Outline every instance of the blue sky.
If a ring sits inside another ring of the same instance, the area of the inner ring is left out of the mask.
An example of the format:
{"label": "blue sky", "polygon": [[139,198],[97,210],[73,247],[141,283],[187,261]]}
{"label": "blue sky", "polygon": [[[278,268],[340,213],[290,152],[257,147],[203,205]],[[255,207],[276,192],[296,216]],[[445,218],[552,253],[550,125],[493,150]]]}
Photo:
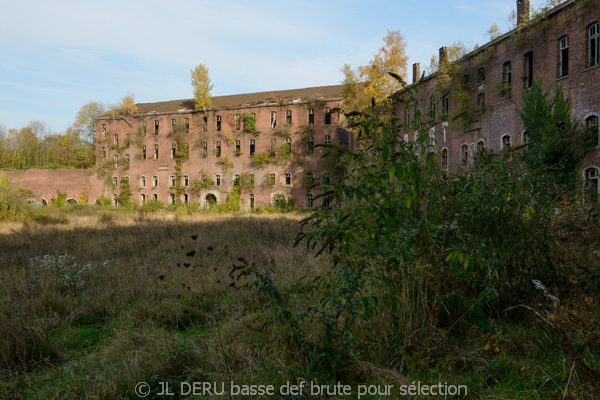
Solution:
{"label": "blue sky", "polygon": [[[189,70],[201,62],[208,67],[216,95],[338,84],[343,78],[340,69],[345,62],[354,66],[366,64],[383,44],[382,39],[389,30],[400,30],[406,39],[410,63],[420,62],[423,69],[440,47],[460,40],[468,46],[487,43],[486,31],[496,22],[503,33],[508,30],[508,16],[516,6],[515,0],[422,0],[418,1],[298,0],[291,1],[193,0],[127,0],[94,2],[76,1],[0,0],[0,124],[8,129],[22,127],[32,120],[43,121],[52,132],[61,132],[70,125],[80,107],[91,100],[114,104],[129,92],[135,94],[137,102],[151,102],[193,97]],[[543,5],[545,0],[532,0],[532,7]]]}

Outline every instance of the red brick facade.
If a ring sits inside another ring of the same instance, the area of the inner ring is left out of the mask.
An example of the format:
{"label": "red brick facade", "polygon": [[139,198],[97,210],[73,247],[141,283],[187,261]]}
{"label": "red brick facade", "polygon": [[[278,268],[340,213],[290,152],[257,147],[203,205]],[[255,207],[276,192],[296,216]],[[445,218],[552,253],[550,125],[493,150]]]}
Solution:
{"label": "red brick facade", "polygon": [[[570,96],[572,103],[572,117],[584,124],[598,122],[594,117],[600,115],[600,65],[598,61],[598,39],[594,37],[600,18],[600,0],[570,0],[546,12],[543,16],[528,22],[526,15],[523,23],[516,29],[478,48],[457,61],[460,69],[457,75],[467,83],[471,119],[466,123],[461,119],[453,121],[443,114],[443,97],[448,94],[449,117],[456,113],[459,101],[451,90],[443,89],[438,80],[439,74],[434,74],[422,79],[417,97],[420,101],[420,110],[425,120],[431,108],[431,100],[435,98],[436,121],[435,128],[437,145],[440,155],[446,149],[450,168],[457,168],[470,164],[479,144],[489,150],[497,152],[505,145],[518,146],[525,140],[523,128],[517,110],[522,104],[521,94],[532,81],[541,78],[544,91],[552,88],[556,82],[562,85],[566,95]],[[600,164],[600,152],[597,147],[586,156],[582,172],[593,168],[597,177]],[[563,65],[568,65],[568,70],[561,70],[561,46],[568,46],[567,54],[562,53]],[[396,112],[399,118],[405,118],[404,105],[398,105]],[[528,0],[518,0],[517,7],[528,7]],[[417,72],[410,87],[415,88],[419,78]],[[510,74],[510,94],[506,86]],[[483,99],[484,106],[474,110]],[[419,71],[419,66],[415,65],[413,71]],[[467,155],[463,150],[466,144]],[[444,135],[444,124],[447,128]],[[442,48],[440,54],[446,51]]]}
{"label": "red brick facade", "polygon": [[[193,110],[193,100],[138,104],[138,111],[130,116],[105,116],[98,121],[96,141],[96,158],[99,165],[106,160],[116,160],[115,167],[107,172],[103,195],[114,200],[119,195],[122,177],[129,177],[133,202],[142,203],[154,198],[166,204],[177,202],[197,202],[204,208],[212,195],[218,204],[226,202],[236,175],[254,174],[254,188],[242,190],[240,205],[242,209],[274,204],[275,196],[280,195],[300,206],[310,205],[306,189],[306,177],[311,173],[316,178],[324,171],[318,156],[322,149],[309,150],[314,145],[327,142],[349,144],[350,134],[341,128],[342,118],[337,108],[340,100],[341,86],[331,86],[275,92],[213,97],[213,107],[206,112]],[[177,185],[176,159],[179,146],[171,130],[178,126],[185,129],[182,141],[189,145],[189,158],[181,163],[183,194],[175,196],[173,184]],[[272,163],[259,167],[253,163],[254,156],[269,154],[280,146],[291,144],[291,161],[286,163]],[[215,183],[210,187],[204,187],[199,194],[192,191],[194,180],[207,176]],[[257,133],[247,132],[244,114],[254,114]],[[254,155],[249,155],[253,146]]]}

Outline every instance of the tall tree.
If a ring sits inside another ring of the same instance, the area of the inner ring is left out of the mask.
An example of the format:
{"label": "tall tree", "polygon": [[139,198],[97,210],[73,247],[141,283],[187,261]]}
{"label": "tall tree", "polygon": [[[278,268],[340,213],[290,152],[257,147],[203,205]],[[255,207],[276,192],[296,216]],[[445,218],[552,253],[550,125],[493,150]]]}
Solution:
{"label": "tall tree", "polygon": [[399,31],[388,31],[387,35],[383,39],[385,44],[368,64],[369,65],[359,67],[360,78],[364,81],[364,92],[369,97],[380,98],[384,98],[401,89],[401,85],[399,81],[393,78],[389,73],[394,73],[406,80],[406,76],[408,57],[406,53],[406,43],[404,38]]}
{"label": "tall tree", "polygon": [[80,108],[76,115],[75,120],[71,125],[71,129],[78,133],[82,140],[90,144],[94,143],[95,134],[97,125],[97,121],[96,119],[107,112],[107,107],[102,103],[91,101]]}
{"label": "tall tree", "polygon": [[207,67],[203,64],[200,64],[193,69],[191,71],[192,86],[194,90],[195,106],[196,110],[202,109],[205,113],[208,107],[209,109],[212,105],[211,96],[211,91],[214,85],[210,84],[209,72]]}

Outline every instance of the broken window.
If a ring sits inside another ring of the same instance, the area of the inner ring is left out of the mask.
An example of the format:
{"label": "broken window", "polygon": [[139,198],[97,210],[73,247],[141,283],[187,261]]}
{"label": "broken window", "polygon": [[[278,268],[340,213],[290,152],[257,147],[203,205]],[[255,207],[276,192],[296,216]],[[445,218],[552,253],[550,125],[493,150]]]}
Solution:
{"label": "broken window", "polygon": [[288,150],[291,154],[291,146],[292,140],[291,138],[287,138],[286,137],[285,142],[288,148]]}
{"label": "broken window", "polygon": [[125,147],[128,148],[130,147],[130,135],[131,134],[127,133],[125,135]]}
{"label": "broken window", "polygon": [[106,124],[102,124],[102,137],[104,138],[106,135]]}
{"label": "broken window", "polygon": [[219,174],[215,174],[215,182],[216,186],[220,186],[221,184],[221,175]]}
{"label": "broken window", "polygon": [[175,133],[174,132],[176,121],[176,119],[171,119],[171,134]]}
{"label": "broken window", "polygon": [[308,208],[312,208],[313,206],[314,197],[313,193],[307,193],[306,198],[306,207]]}
{"label": "broken window", "polygon": [[273,110],[270,114],[270,126],[271,128],[275,128],[276,126],[276,112],[274,111]]}
{"label": "broken window", "polygon": [[241,125],[240,114],[235,114],[234,119],[235,130],[239,130],[241,129]]}
{"label": "broken window", "polygon": [[152,200],[157,201],[158,201],[158,196],[155,192],[153,195],[152,193]]}
{"label": "broken window", "polygon": [[185,118],[184,121],[184,125],[186,135],[188,132],[189,134],[189,118]]}
{"label": "broken window", "polygon": [[169,195],[169,204],[176,204],[175,194],[171,193]]}
{"label": "broken window", "polygon": [[140,193],[140,205],[144,205],[146,202],[146,195],[142,193],[141,195]]}
{"label": "broken window", "polygon": [[142,175],[140,178],[140,186],[141,188],[145,188],[146,186],[146,177]]}
{"label": "broken window", "polygon": [[478,75],[477,73],[478,80],[478,84],[482,84],[485,82],[486,78],[486,72],[484,67],[480,67],[478,70]]}
{"label": "broken window", "polygon": [[129,166],[130,159],[130,155],[129,154],[125,154],[126,162],[127,162],[127,166]]}
{"label": "broken window", "polygon": [[175,159],[176,155],[176,145],[174,142],[171,146],[171,159]]}
{"label": "broken window", "polygon": [[154,175],[152,178],[152,183],[153,187],[158,187],[159,185],[159,180],[158,176]]}
{"label": "broken window", "polygon": [[485,148],[485,143],[483,139],[479,139],[477,143],[477,150],[478,152],[482,152]]}
{"label": "broken window", "polygon": [[461,147],[461,164],[463,167],[468,165],[469,153],[467,144],[463,144]]}
{"label": "broken window", "polygon": [[431,96],[430,99],[430,105],[429,116],[431,121],[434,121],[436,113],[436,101],[435,96]]}
{"label": "broken window", "polygon": [[331,143],[331,139],[330,135],[324,135],[323,140],[323,141],[325,144],[329,144]]}
{"label": "broken window", "polygon": [[249,196],[249,207],[250,209],[254,209],[255,207],[255,198],[253,193],[250,193]]}
{"label": "broken window", "polygon": [[106,158],[106,149],[107,148],[103,147],[101,149],[101,158],[104,159]]}
{"label": "broken window", "polygon": [[183,184],[185,187],[189,187],[189,177],[188,175],[184,175],[183,178]]}
{"label": "broken window", "polygon": [[569,45],[568,36],[564,36],[559,39],[559,77],[566,77],[568,74],[569,50]]}
{"label": "broken window", "polygon": [[275,138],[271,138],[273,139],[270,139],[270,154],[273,155],[275,154],[276,143],[276,139]]}
{"label": "broken window", "polygon": [[159,122],[160,121],[156,120],[154,122],[154,134],[157,135],[159,134]]}
{"label": "broken window", "polygon": [[313,108],[309,108],[308,111],[308,124],[309,126],[314,125],[314,110]]}
{"label": "broken window", "polygon": [[591,144],[598,147],[599,141],[599,119],[597,115],[592,115],[585,119],[586,130],[589,136]]}
{"label": "broken window", "polygon": [[116,154],[112,157],[114,157],[115,162],[114,166],[115,164],[114,168],[117,169],[118,169],[118,155]]}
{"label": "broken window", "polygon": [[146,160],[147,158],[146,145],[142,145],[142,160]]}
{"label": "broken window", "polygon": [[119,143],[118,134],[115,134],[114,137],[114,143],[113,141],[114,146],[118,146]]}
{"label": "broken window", "polygon": [[249,153],[252,157],[255,152],[255,140],[253,139],[252,138],[249,142]]}
{"label": "broken window", "polygon": [[290,110],[286,110],[286,124],[291,126],[292,124],[292,111]]}
{"label": "broken window", "polygon": [[142,128],[144,135],[147,133],[147,128],[146,121],[142,121]]}
{"label": "broken window", "polygon": [[598,168],[590,167],[584,171],[585,181],[585,186],[589,194],[593,196],[597,196],[599,192],[598,193],[599,188],[598,181]]}
{"label": "broken window", "polygon": [[238,156],[238,158],[241,154],[241,142],[240,140],[236,140],[235,143],[235,156]]}
{"label": "broken window", "polygon": [[291,173],[287,172],[285,174],[285,185],[290,186],[291,184]]}
{"label": "broken window", "polygon": [[269,173],[267,181],[268,184],[272,186],[275,186],[276,182],[276,177],[275,173]]}
{"label": "broken window", "polygon": [[447,94],[442,97],[442,111],[445,116],[447,116],[449,111],[449,95]]}
{"label": "broken window", "polygon": [[314,179],[314,173],[312,172],[307,172],[306,175],[306,179],[308,183],[313,183]]}
{"label": "broken window", "polygon": [[154,160],[158,160],[159,153],[158,150],[158,144],[155,144],[154,147],[154,151],[153,158]]}
{"label": "broken window", "polygon": [[236,174],[233,175],[233,186],[239,187],[240,185],[240,175],[236,173]]}
{"label": "broken window", "polygon": [[221,131],[221,116],[217,115],[216,118],[216,131]]}
{"label": "broken window", "polygon": [[309,136],[307,142],[307,153],[311,154],[314,153],[314,138],[313,136]]}
{"label": "broken window", "polygon": [[324,185],[325,183],[325,185],[330,183],[330,175],[328,171],[323,171],[321,175],[321,180]]}
{"label": "broken window", "polygon": [[115,194],[113,194],[113,204],[116,208],[118,205],[118,196],[115,192]]}
{"label": "broken window", "polygon": [[503,135],[501,139],[501,145],[503,150],[509,150],[511,146],[511,139],[510,135]]}
{"label": "broken window", "polygon": [[202,132],[207,132],[208,128],[208,120],[207,116],[203,116],[202,119]]}
{"label": "broken window", "polygon": [[599,24],[596,22],[589,26],[588,31],[588,58],[587,67],[595,66],[599,64],[599,38],[600,40]]}
{"label": "broken window", "polygon": [[202,157],[207,157],[207,152],[208,144],[207,142],[203,142],[202,151]]}
{"label": "broken window", "polygon": [[175,175],[170,175],[169,177],[170,187],[175,187],[176,185],[176,179]]}
{"label": "broken window", "polygon": [[479,93],[477,97],[477,107],[479,107],[481,111],[482,110],[485,108],[485,97],[484,93]]}
{"label": "broken window", "polygon": [[189,202],[189,195],[186,193],[184,193],[183,196],[183,202],[184,204],[188,204]]}
{"label": "broken window", "polygon": [[447,169],[448,167],[448,149],[444,148],[443,150],[442,148],[442,167],[443,169]]}
{"label": "broken window", "polygon": [[112,184],[113,188],[117,188],[118,186],[118,178],[115,176],[113,176],[112,180]]}
{"label": "broken window", "polygon": [[128,176],[126,176],[122,179],[125,179],[123,180],[129,184],[130,182],[130,177]]}
{"label": "broken window", "polygon": [[532,87],[533,81],[533,54],[530,50],[530,52],[527,52],[524,56],[524,64],[523,85],[524,89],[528,89],[528,88]]}
{"label": "broken window", "polygon": [[502,75],[502,97],[506,97],[510,96],[511,92],[512,75],[511,68],[511,63],[512,62],[508,61],[503,64]]}
{"label": "broken window", "polygon": [[331,124],[331,110],[329,107],[325,107],[324,111],[325,115],[324,113],[325,120],[324,123],[327,124]]}
{"label": "broken window", "polygon": [[215,155],[216,157],[220,157],[221,155],[221,143],[220,141],[216,141],[215,144]]}

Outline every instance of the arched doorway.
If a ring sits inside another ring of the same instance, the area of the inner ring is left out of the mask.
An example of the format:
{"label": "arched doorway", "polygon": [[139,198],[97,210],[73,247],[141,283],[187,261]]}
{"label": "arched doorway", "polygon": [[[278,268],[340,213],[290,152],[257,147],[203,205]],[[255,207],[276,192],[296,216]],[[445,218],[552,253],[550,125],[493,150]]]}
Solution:
{"label": "arched doorway", "polygon": [[215,195],[211,193],[210,193],[205,196],[206,203],[206,208],[210,208],[216,205],[217,203],[217,199]]}

